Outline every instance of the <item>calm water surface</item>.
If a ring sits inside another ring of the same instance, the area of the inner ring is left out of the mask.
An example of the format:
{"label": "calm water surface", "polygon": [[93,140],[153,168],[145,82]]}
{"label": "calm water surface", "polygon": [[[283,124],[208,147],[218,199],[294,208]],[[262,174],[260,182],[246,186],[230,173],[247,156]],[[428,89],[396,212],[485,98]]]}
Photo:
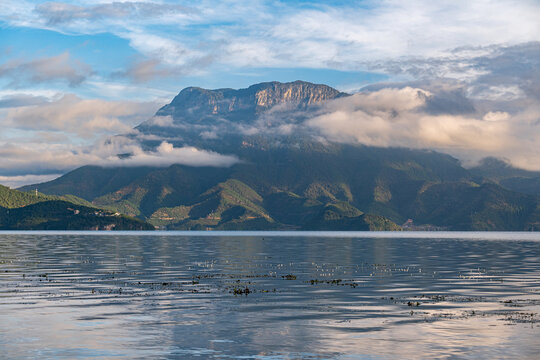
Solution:
{"label": "calm water surface", "polygon": [[209,233],[0,233],[0,358],[158,358],[281,359],[524,358],[540,358],[540,234],[518,233]]}

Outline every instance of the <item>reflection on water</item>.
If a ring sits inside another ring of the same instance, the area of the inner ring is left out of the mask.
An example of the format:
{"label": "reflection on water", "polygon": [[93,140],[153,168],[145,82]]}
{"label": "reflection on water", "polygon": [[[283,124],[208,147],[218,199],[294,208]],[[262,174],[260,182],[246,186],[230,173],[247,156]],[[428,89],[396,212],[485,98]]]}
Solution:
{"label": "reflection on water", "polygon": [[254,358],[258,359],[395,358],[502,358],[536,358],[540,353],[540,235],[496,233],[484,234],[430,233],[401,239],[394,234],[308,234],[304,236],[270,233],[239,234],[216,236],[182,233],[155,234],[120,234],[44,233],[0,234],[0,347],[5,358]]}

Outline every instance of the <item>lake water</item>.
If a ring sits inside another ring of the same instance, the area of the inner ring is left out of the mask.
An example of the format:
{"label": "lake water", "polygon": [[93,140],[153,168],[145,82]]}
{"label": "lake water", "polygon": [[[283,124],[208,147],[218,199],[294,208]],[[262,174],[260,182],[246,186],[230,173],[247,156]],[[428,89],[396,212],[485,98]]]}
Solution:
{"label": "lake water", "polygon": [[540,358],[540,234],[526,233],[330,233],[247,232],[87,233],[82,232],[14,233],[2,232],[0,236],[0,358],[127,358],[309,359],[498,358]]}

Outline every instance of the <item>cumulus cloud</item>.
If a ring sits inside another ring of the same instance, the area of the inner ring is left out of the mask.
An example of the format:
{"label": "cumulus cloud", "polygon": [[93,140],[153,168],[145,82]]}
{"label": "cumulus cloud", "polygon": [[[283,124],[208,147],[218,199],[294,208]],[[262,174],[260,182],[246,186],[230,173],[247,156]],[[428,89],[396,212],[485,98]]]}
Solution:
{"label": "cumulus cloud", "polygon": [[374,70],[383,71],[390,74],[411,76],[417,84],[425,85],[430,82],[438,81],[440,85],[440,79],[445,79],[447,86],[453,82],[462,88],[466,87],[464,95],[469,98],[494,101],[510,101],[526,97],[540,99],[540,41],[535,41],[526,43],[508,46],[499,45],[475,47],[462,47],[449,51],[442,56],[434,57],[413,57],[393,59],[373,63],[366,62],[366,66]]}
{"label": "cumulus cloud", "polygon": [[26,185],[30,184],[34,184],[46,182],[52,180],[61,176],[63,174],[49,174],[45,175],[30,175],[8,176],[0,176],[0,184],[12,188],[17,188]]}
{"label": "cumulus cloud", "polygon": [[[398,146],[439,149],[469,161],[488,155],[509,158],[518,166],[540,168],[538,163],[540,79],[540,7],[537,0],[512,1],[436,2],[425,0],[365,2],[366,6],[343,2],[318,4],[310,3],[255,1],[192,2],[187,6],[150,1],[126,2],[102,1],[94,4],[77,0],[36,4],[25,0],[5,0],[0,5],[0,20],[7,25],[47,29],[69,34],[92,34],[108,32],[127,40],[138,53],[135,62],[113,74],[120,81],[127,78],[139,83],[158,78],[196,74],[212,66],[221,70],[239,67],[300,67],[379,71],[409,81],[399,84],[383,84],[351,97],[330,103],[315,114],[300,114],[284,119],[280,111],[270,112],[252,124],[233,124],[225,122],[191,129],[202,139],[215,139],[229,131],[248,135],[271,132],[288,135],[306,132],[320,139],[380,146]],[[68,143],[59,134],[76,137],[71,143],[93,140],[96,135],[129,132],[131,126],[150,118],[156,107],[121,101],[85,100],[72,95],[24,97],[12,92],[0,99],[0,122],[7,131],[27,131],[44,143],[4,142],[1,149],[5,166],[42,166],[28,161],[40,158],[48,172],[58,164],[61,170],[110,158],[112,163],[119,150],[134,154],[128,159],[188,157],[191,149],[163,147],[152,155],[133,145],[105,151],[105,144],[92,151]],[[103,96],[139,97],[142,89],[92,78],[93,70],[66,52],[56,56],[39,58],[31,61],[13,60],[0,65],[0,75],[10,81],[12,89],[26,83],[39,84],[59,80],[73,86],[84,83]],[[156,117],[149,122],[166,132],[168,127],[180,127],[169,118]],[[154,96],[164,98],[172,95],[155,89],[144,89]]]}
{"label": "cumulus cloud", "polygon": [[[0,99],[0,124],[4,130],[0,135],[0,182],[12,186],[35,182],[36,176],[57,175],[80,166],[91,164],[106,166],[132,166],[145,165],[164,166],[168,164],[177,163],[193,165],[227,166],[235,162],[235,158],[189,147],[175,148],[164,143],[153,152],[144,151],[139,142],[150,139],[135,131],[133,126],[149,118],[162,105],[154,102],[112,101],[93,99],[84,99],[72,94],[55,95],[51,96],[9,93]],[[119,133],[129,134],[127,136],[107,137]],[[118,154],[126,155],[121,159]]]}
{"label": "cumulus cloud", "polygon": [[133,147],[129,157],[125,158],[119,158],[116,156],[106,158],[105,166],[139,166],[143,165],[154,166],[167,166],[173,164],[180,164],[192,166],[203,166],[226,167],[231,166],[240,161],[236,156],[220,154],[212,151],[203,150],[190,146],[185,146],[178,148],[167,142],[163,142],[153,151],[144,151],[138,147]]}
{"label": "cumulus cloud", "polygon": [[75,134],[82,138],[92,138],[98,135],[130,132],[133,126],[150,117],[157,109],[159,105],[151,102],[110,101],[95,99],[82,99],[72,94],[67,94],[55,100],[35,105],[15,107],[8,109],[3,120],[0,121],[5,126],[16,129],[43,131],[55,131]]}
{"label": "cumulus cloud", "polygon": [[[535,101],[525,99],[506,110],[495,109],[478,100],[467,98],[465,90],[454,83],[448,84],[431,84],[429,89],[408,86],[374,89],[331,101],[305,112],[291,114],[281,107],[273,108],[253,122],[237,123],[224,119],[206,124],[176,123],[171,116],[155,116],[145,123],[151,128],[161,130],[154,133],[140,133],[136,130],[130,130],[130,135],[112,137],[89,146],[77,146],[72,142],[56,136],[72,132],[82,137],[87,132],[121,132],[125,126],[112,122],[105,126],[100,119],[119,118],[137,113],[135,104],[80,99],[71,95],[48,103],[43,106],[23,106],[7,110],[12,126],[35,131],[35,137],[27,142],[5,143],[0,147],[0,167],[3,171],[2,176],[27,175],[30,168],[35,174],[58,173],[83,165],[92,164],[107,166],[165,166],[176,163],[194,166],[231,166],[240,160],[234,156],[220,154],[189,146],[189,136],[198,136],[203,139],[217,139],[228,134],[310,136],[324,142],[330,141],[384,147],[401,147],[437,150],[457,156],[467,164],[471,164],[485,157],[492,156],[508,159],[516,166],[533,170],[540,170],[540,105]],[[147,140],[161,141],[160,145],[152,150],[145,149],[139,144]],[[188,134],[187,139],[175,139],[178,134]],[[176,148],[172,145],[173,140],[179,144],[186,144]],[[452,94],[446,103],[444,94]],[[49,122],[46,127],[39,122]],[[180,132],[170,131],[172,127]]]}
{"label": "cumulus cloud", "polygon": [[389,88],[367,93],[361,93],[329,102],[320,113],[306,121],[305,125],[309,128],[315,129],[328,140],[333,141],[384,147],[401,147],[437,150],[455,155],[468,165],[488,156],[507,158],[516,166],[536,170],[540,169],[540,150],[537,145],[540,140],[540,105],[532,103],[519,111],[512,113],[501,111],[475,111],[464,114],[448,112],[433,112],[426,106],[435,95],[424,89],[405,87],[400,89]]}
{"label": "cumulus cloud", "polygon": [[10,78],[12,86],[20,86],[26,83],[34,84],[55,81],[62,81],[66,82],[71,86],[75,86],[81,84],[89,76],[93,73],[90,66],[78,60],[72,58],[68,51],[56,56],[38,58],[30,61],[12,60],[0,65],[0,77]]}
{"label": "cumulus cloud", "polygon": [[202,166],[229,167],[239,162],[238,157],[231,155],[225,155],[210,151],[189,146],[176,147],[165,141],[153,150],[144,150],[136,139],[122,136],[116,136],[95,143],[90,146],[77,146],[70,144],[62,144],[6,143],[0,146],[0,167],[2,171],[0,178],[0,183],[21,185],[31,183],[35,180],[37,176],[51,177],[84,165],[111,166],[168,166],[174,164],[181,164],[191,166]]}

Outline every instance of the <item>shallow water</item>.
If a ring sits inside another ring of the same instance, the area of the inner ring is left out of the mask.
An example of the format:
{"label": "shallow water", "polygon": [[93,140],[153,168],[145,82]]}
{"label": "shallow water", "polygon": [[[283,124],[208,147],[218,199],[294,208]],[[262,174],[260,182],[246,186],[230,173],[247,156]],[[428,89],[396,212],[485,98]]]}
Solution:
{"label": "shallow water", "polygon": [[187,233],[3,233],[0,238],[0,358],[157,358],[292,359],[513,358],[539,358],[540,351],[540,234],[517,233]]}

